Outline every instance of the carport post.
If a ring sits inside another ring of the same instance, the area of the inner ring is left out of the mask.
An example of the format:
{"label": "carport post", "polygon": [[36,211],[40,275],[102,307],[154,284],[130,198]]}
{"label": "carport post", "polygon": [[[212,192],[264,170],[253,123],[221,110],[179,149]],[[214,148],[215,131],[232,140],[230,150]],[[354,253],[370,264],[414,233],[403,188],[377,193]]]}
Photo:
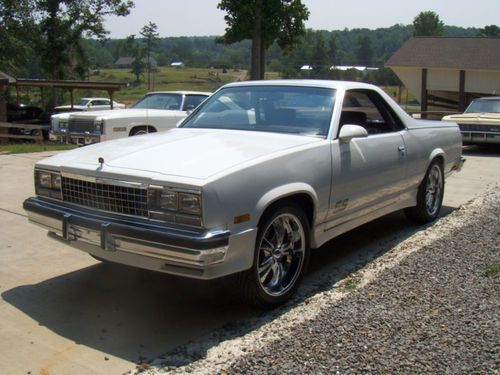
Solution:
{"label": "carport post", "polygon": [[[0,79],[0,123],[2,122],[6,122],[7,120],[7,114],[6,97],[6,93],[8,82],[9,84],[8,79]],[[0,133],[7,133],[9,129],[5,128],[0,128]],[[0,138],[0,143],[6,143],[8,139],[4,138]]]}
{"label": "carport post", "polygon": [[113,104],[114,90],[108,89],[108,94],[110,98],[110,108],[112,111],[113,107]]}
{"label": "carport post", "polygon": [[6,122],[7,120],[6,96],[6,92],[8,83],[8,79],[0,79],[0,122]]}
{"label": "carport post", "polygon": [[466,104],[465,85],[466,73],[464,70],[460,70],[459,81],[459,106],[458,110],[461,112],[464,112],[466,108],[465,109]]}
{"label": "carport post", "polygon": [[422,69],[421,84],[421,118],[427,118],[428,103],[426,102],[428,101],[427,94],[427,70],[428,69],[424,68]]}

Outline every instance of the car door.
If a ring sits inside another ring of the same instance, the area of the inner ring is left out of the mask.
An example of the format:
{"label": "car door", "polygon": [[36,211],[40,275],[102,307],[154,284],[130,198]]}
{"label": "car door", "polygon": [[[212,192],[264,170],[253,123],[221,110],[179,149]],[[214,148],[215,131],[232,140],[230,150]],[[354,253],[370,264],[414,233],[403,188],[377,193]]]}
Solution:
{"label": "car door", "polygon": [[406,170],[405,146],[402,132],[405,128],[401,121],[382,97],[376,92],[372,90],[348,90],[344,97],[338,130],[344,125],[348,124],[363,126],[369,134],[366,138],[354,138],[348,142],[342,142],[337,139],[333,140],[331,145],[332,161],[332,179],[330,204],[328,214],[327,229],[361,218],[398,202],[403,189]]}

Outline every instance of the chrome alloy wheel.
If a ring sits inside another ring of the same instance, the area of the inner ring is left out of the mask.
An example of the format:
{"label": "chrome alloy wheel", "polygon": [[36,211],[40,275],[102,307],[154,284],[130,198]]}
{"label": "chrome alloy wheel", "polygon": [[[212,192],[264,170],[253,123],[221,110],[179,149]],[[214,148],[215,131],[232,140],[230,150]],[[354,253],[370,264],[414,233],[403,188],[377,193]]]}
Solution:
{"label": "chrome alloy wheel", "polygon": [[264,230],[258,249],[258,256],[257,260],[258,270],[258,279],[263,290],[269,295],[274,297],[278,297],[284,294],[292,288],[300,275],[304,262],[306,243],[304,229],[302,224],[298,217],[289,213],[285,213],[274,218]]}
{"label": "chrome alloy wheel", "polygon": [[443,190],[443,177],[441,169],[438,164],[434,164],[429,171],[426,186],[425,195],[425,199],[426,207],[428,214],[432,216],[436,214],[440,207],[442,198]]}

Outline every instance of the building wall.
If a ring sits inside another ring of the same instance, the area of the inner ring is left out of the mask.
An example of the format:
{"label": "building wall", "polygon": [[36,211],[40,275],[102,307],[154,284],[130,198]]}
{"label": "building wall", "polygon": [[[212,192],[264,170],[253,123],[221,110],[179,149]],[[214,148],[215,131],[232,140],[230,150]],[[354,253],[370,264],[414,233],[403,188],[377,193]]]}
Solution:
{"label": "building wall", "polygon": [[433,68],[428,70],[427,77],[427,89],[430,90],[448,91],[457,92],[459,91],[460,70],[443,69],[439,69]]}
{"label": "building wall", "polygon": [[420,100],[421,94],[421,68],[403,67],[391,67],[391,68],[402,82],[415,97],[418,100]]}
{"label": "building wall", "polygon": [[[487,95],[500,95],[500,71],[489,71],[467,70],[465,74],[465,93],[475,93]],[[427,91],[446,91],[458,94],[459,88],[459,80],[460,70],[449,69],[427,68]],[[419,101],[421,97],[421,80],[422,68],[418,67],[390,67],[403,83],[415,97]]]}
{"label": "building wall", "polygon": [[484,71],[473,70],[469,71],[466,71],[465,86],[465,92],[475,92],[487,94],[492,95],[500,95],[500,71]]}

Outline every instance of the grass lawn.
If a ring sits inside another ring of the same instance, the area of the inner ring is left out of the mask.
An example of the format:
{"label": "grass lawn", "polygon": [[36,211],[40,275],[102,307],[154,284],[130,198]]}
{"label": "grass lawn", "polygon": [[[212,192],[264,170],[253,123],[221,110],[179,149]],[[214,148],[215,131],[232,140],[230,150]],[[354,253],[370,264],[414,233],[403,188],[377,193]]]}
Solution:
{"label": "grass lawn", "polygon": [[[148,91],[147,76],[147,72],[142,76],[140,84],[135,83],[135,78],[130,69],[102,69],[89,77],[91,81],[125,82],[129,86],[115,93],[115,100],[130,105],[134,103],[149,91],[157,91],[186,90],[212,92],[227,83],[239,80],[244,80],[247,72],[238,70],[229,70],[225,73],[220,69],[196,68],[182,68],[161,67],[155,72],[151,72],[151,89]],[[101,92],[93,91],[92,95],[96,96],[100,95],[107,96],[107,92]],[[77,94],[83,96],[84,90],[79,90]]]}
{"label": "grass lawn", "polygon": [[51,151],[70,150],[79,146],[66,144],[56,143],[47,143],[49,142],[41,144],[31,143],[10,143],[0,144],[0,154],[12,154],[27,153],[47,151]]}

